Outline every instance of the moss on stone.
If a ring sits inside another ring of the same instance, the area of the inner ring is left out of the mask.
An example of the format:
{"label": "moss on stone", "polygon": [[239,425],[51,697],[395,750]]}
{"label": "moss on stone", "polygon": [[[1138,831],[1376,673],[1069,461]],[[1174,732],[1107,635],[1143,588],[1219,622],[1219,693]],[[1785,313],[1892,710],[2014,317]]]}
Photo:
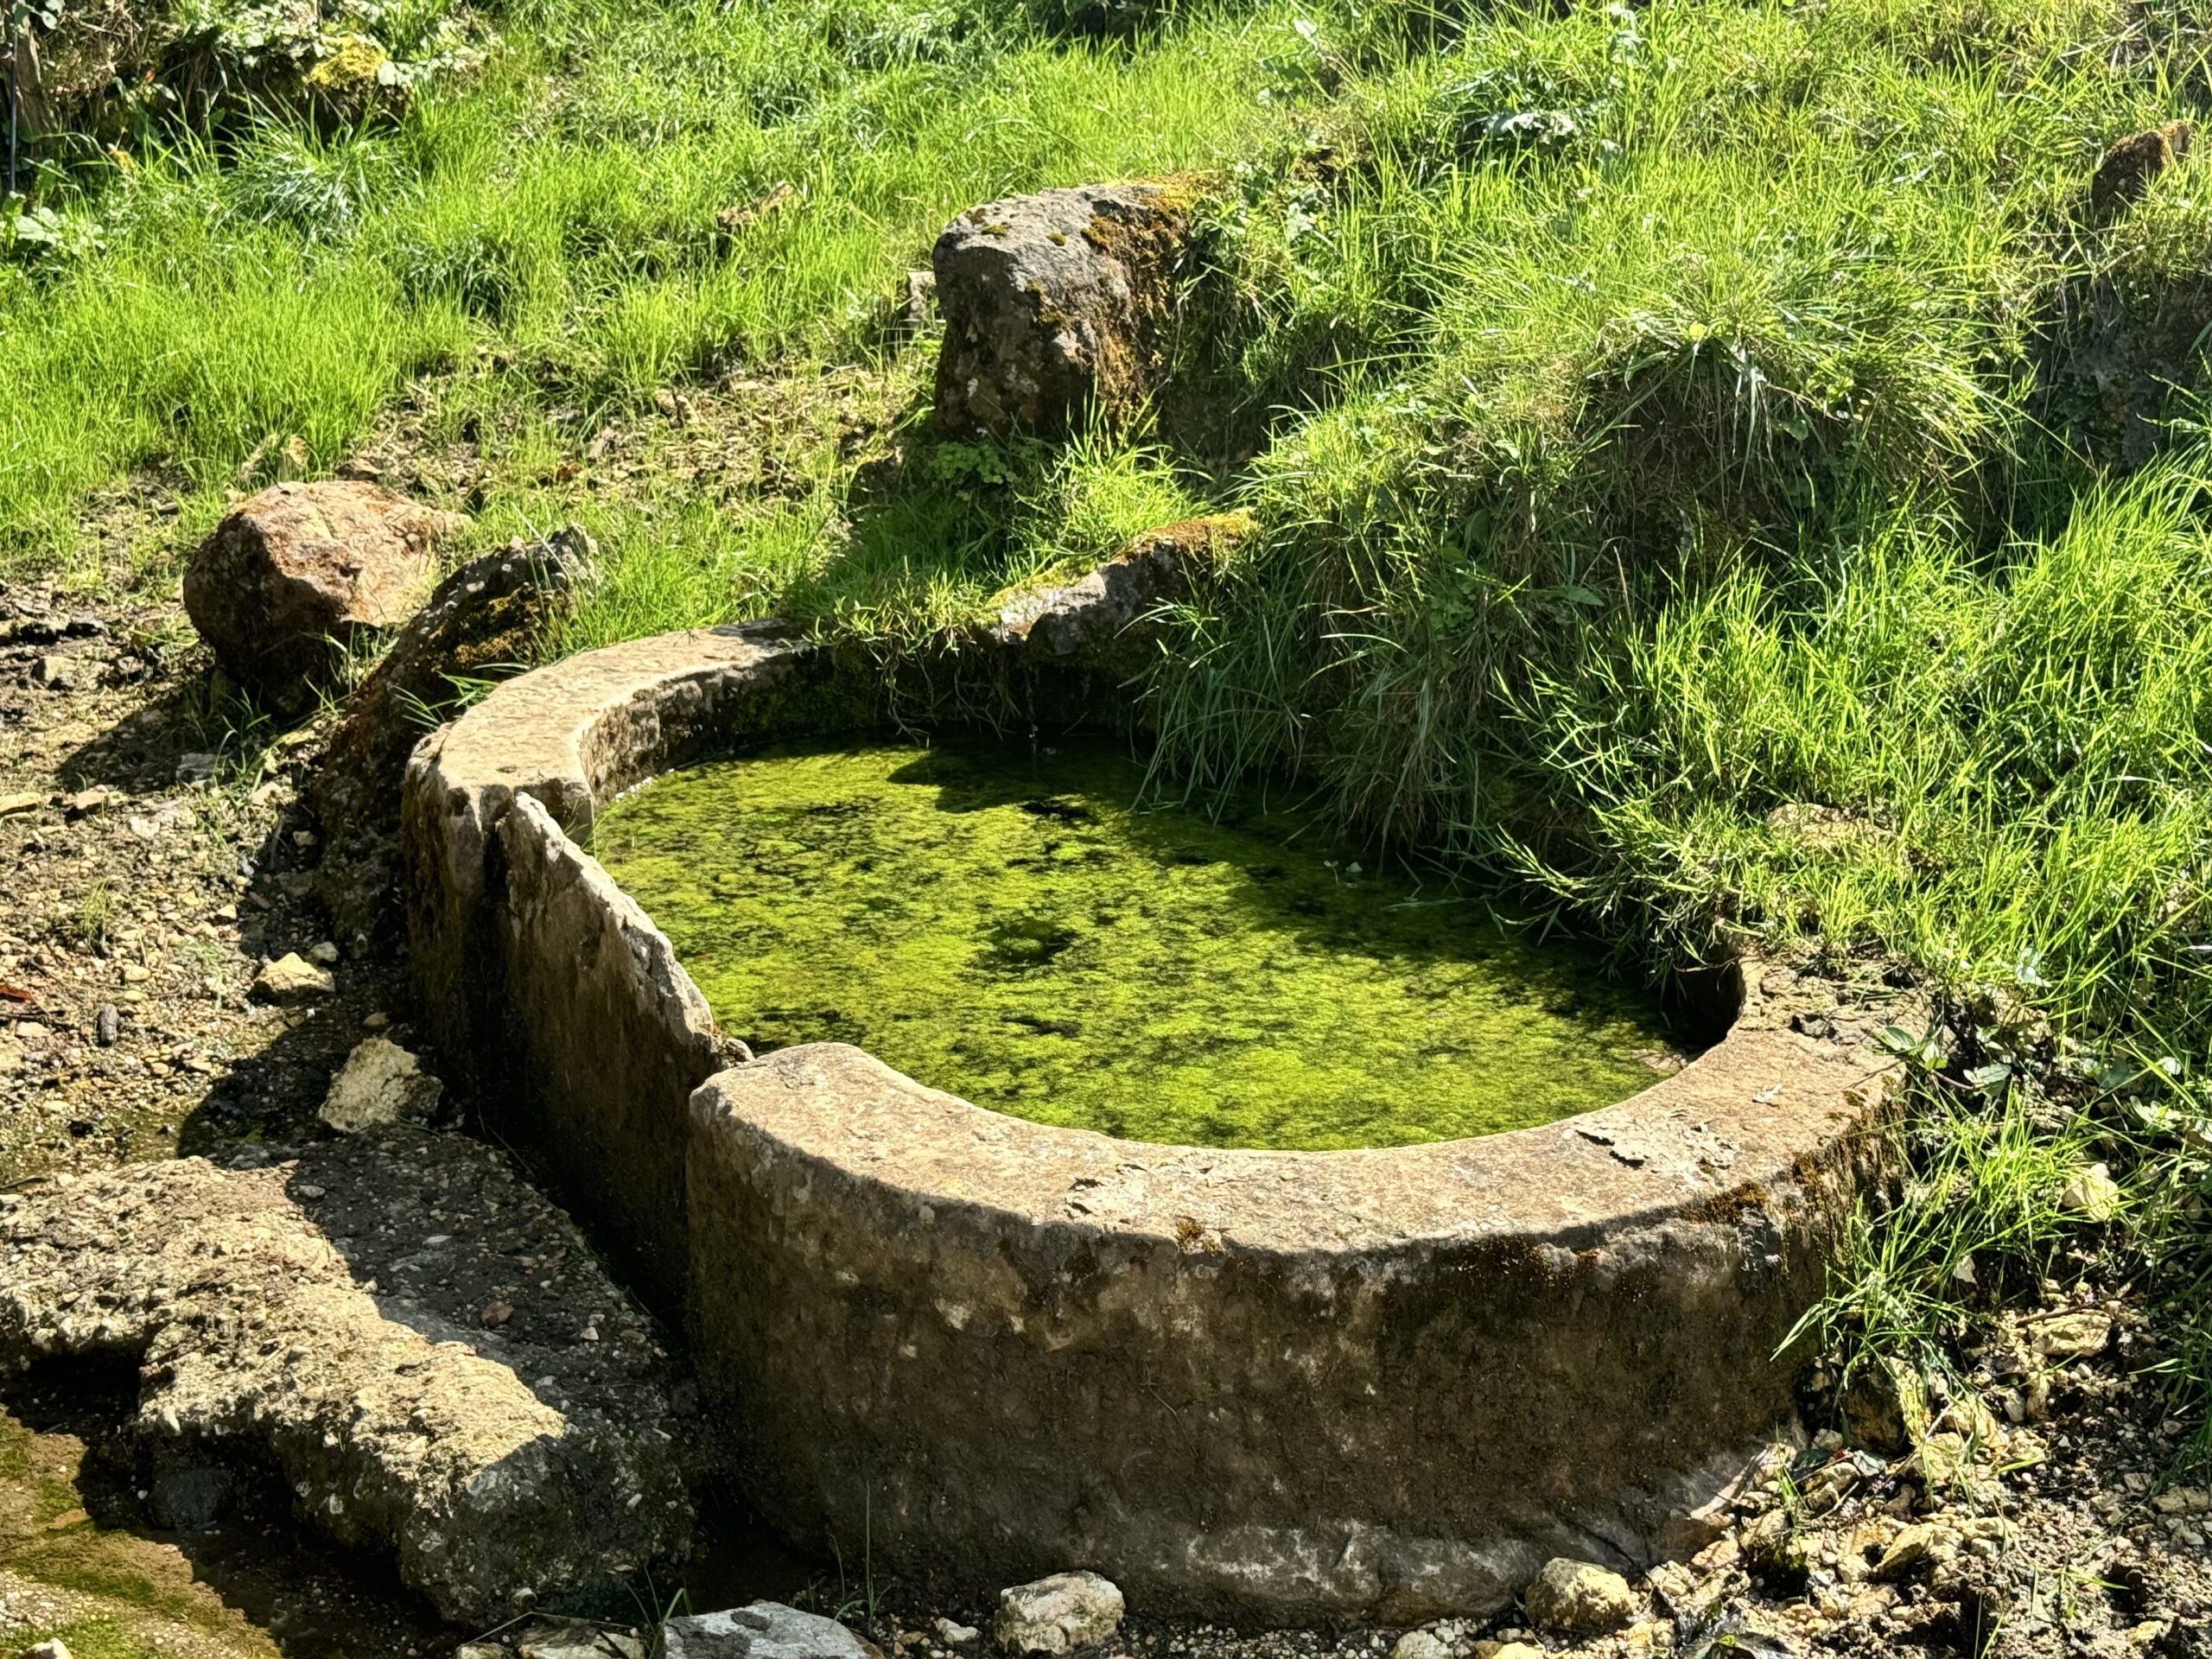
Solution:
{"label": "moss on stone", "polygon": [[966,739],[930,749],[892,741],[782,747],[671,775],[616,804],[598,820],[595,851],[669,935],[727,1031],[764,1050],[816,1039],[853,1042],[925,1084],[1023,1117],[1152,1141],[1313,1148],[1401,1144],[1522,1128],[1623,1098],[1655,1079],[1649,1055],[1668,1046],[1655,1006],[1607,981],[1586,953],[1511,938],[1479,899],[1426,892],[1364,873],[1356,857],[1314,848],[1297,818],[1251,804],[1218,822],[1181,811],[1138,810],[1143,771],[1112,746],[1079,742],[1022,754]]}

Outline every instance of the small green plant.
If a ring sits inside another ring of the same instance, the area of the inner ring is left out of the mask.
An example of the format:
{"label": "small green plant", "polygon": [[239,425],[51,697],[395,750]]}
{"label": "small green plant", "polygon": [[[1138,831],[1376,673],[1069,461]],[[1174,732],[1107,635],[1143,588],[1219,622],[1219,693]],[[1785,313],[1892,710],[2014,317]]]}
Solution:
{"label": "small green plant", "polygon": [[429,701],[404,687],[394,688],[394,697],[409,723],[424,731],[433,730],[453,720],[479,702],[504,679],[524,671],[528,665],[518,664],[490,664],[476,674],[446,673],[442,675],[450,695]]}
{"label": "small green plant", "polygon": [[1844,1382],[1878,1357],[1895,1355],[1933,1365],[1974,1313],[1999,1305],[2009,1295],[2035,1293],[2083,1221],[2064,1202],[2069,1182],[2088,1163],[2096,1127],[2085,1112],[2059,1110],[2024,1086],[1979,1094],[1924,1066],[1910,1085],[1910,1103],[1890,1131],[1896,1184],[1886,1194],[1862,1203],[1851,1218],[1823,1300],[1807,1313],[1783,1344],[1785,1349],[1808,1336],[1841,1361]]}
{"label": "small green plant", "polygon": [[71,937],[86,948],[104,952],[110,941],[120,906],[111,885],[105,878],[94,880],[79,898],[71,914],[69,931]]}

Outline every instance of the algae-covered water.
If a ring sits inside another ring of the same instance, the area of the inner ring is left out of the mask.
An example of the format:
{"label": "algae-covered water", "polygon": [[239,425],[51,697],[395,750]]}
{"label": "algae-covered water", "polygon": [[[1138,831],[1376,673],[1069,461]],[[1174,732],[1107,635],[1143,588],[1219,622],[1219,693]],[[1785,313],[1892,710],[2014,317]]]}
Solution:
{"label": "algae-covered water", "polygon": [[1181,810],[1138,809],[1143,772],[1118,747],[1077,742],[1028,753],[965,740],[929,747],[890,741],[783,747],[668,775],[617,803],[598,820],[594,852],[668,934],[723,1028],[762,1050],[820,1039],[855,1043],[923,1084],[1020,1117],[1157,1142],[1303,1148],[1379,1146],[1468,1136],[1540,1123],[1623,1098],[1654,1081],[1670,1043],[1653,1002],[1605,979],[1584,953],[1510,937],[1479,900],[1440,900],[1301,843],[1297,819],[1250,805],[1218,821]]}

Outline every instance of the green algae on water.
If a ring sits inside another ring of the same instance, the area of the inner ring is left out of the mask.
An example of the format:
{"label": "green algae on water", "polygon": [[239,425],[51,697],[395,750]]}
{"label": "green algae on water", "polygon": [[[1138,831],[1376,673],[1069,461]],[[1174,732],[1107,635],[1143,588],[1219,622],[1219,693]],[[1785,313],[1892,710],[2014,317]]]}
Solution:
{"label": "green algae on water", "polygon": [[598,820],[594,850],[667,934],[725,1030],[763,1051],[813,1040],[851,1042],[923,1084],[1007,1114],[1147,1141],[1294,1149],[1382,1146],[1468,1136],[1541,1123],[1620,1099],[1649,1084],[1669,1040],[1650,1001],[1605,982],[1586,954],[1510,937],[1479,901],[1423,901],[1409,888],[1296,844],[1297,821],[1253,808],[1217,821],[1185,811],[1138,808],[1143,770],[1112,745],[1075,741],[1027,753],[966,740],[928,748],[892,741],[780,747],[670,775],[616,803]]}

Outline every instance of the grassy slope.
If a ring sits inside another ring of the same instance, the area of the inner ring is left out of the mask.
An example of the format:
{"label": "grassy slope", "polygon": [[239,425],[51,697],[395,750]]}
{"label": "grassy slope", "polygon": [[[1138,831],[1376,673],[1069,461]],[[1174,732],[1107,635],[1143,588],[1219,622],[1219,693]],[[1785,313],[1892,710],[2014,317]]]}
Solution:
{"label": "grassy slope", "polygon": [[[1507,872],[1655,966],[1751,937],[1809,936],[1906,952],[1950,987],[2033,1001],[2097,1063],[1982,1075],[1994,1148],[2031,1120],[2040,1153],[1997,1155],[1983,1234],[2040,1267],[2065,1160],[2112,1129],[2089,1074],[2128,1054],[2195,1066],[2203,1052],[2212,641],[2204,458],[2190,444],[2133,473],[2099,371],[2158,335],[2192,364],[2212,216],[2201,158],[2110,226],[2083,222],[2086,178],[2110,140],[2202,105],[2199,34],[2187,12],[2103,0],[1657,0],[1649,7],[1500,8],[1472,22],[1335,3],[1198,9],[1127,41],[1050,29],[1002,0],[585,6],[546,0],[499,19],[505,46],[475,83],[423,99],[403,124],[316,140],[281,126],[49,187],[99,244],[0,272],[0,542],[12,559],[88,569],[75,524],[86,490],[149,467],[181,480],[202,524],[246,457],[296,433],[314,468],[338,461],[410,387],[433,438],[474,433],[486,459],[480,539],[577,516],[601,537],[601,577],[570,644],[770,607],[893,639],[958,613],[1002,583],[1205,505],[1249,505],[1262,532],[1187,618],[1191,642],[1154,676],[1166,760],[1201,788],[1256,766],[1299,766],[1355,824]],[[1214,419],[1144,446],[1101,435],[1059,450],[938,444],[924,430],[927,356],[887,349],[883,326],[938,225],[969,202],[1052,182],[1193,168],[1212,179],[1180,366]],[[588,435],[651,408],[655,389],[728,380],[791,410],[780,465],[734,486],[664,475],[594,491]],[[823,413],[823,365],[855,364],[887,420],[855,429]],[[2196,1166],[2145,1162],[2145,1203],[2193,1192]],[[1967,1043],[1996,1065],[2029,1039],[1993,1015]],[[778,198],[797,193],[734,231],[716,213]]]}

